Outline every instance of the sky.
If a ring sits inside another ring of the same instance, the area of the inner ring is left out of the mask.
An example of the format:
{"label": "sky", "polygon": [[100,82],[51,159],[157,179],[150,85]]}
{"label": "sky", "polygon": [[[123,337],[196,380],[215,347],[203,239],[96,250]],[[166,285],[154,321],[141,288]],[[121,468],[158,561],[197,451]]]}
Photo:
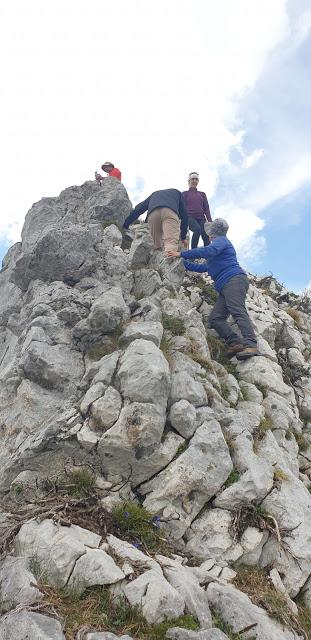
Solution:
{"label": "sky", "polygon": [[33,203],[47,196],[56,196],[65,188],[91,179],[104,161],[111,161],[122,170],[122,179],[134,205],[156,189],[175,187],[185,191],[189,171],[199,171],[199,188],[206,192],[213,217],[225,217],[230,225],[230,238],[236,246],[241,264],[253,273],[275,275],[287,288],[299,291],[311,286],[311,121],[310,117],[311,7],[309,0],[194,0],[119,0],[115,4],[108,0],[54,0],[52,4],[38,0],[17,0],[13,3],[0,0],[0,52],[2,64],[0,91],[1,170],[0,259],[11,244],[18,241],[25,215]]}

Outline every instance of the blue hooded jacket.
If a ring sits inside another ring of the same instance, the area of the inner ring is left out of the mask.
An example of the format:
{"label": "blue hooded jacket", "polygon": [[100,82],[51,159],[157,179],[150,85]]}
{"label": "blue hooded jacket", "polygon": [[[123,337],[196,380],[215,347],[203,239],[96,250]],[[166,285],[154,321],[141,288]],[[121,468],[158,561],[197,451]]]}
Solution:
{"label": "blue hooded jacket", "polygon": [[[244,270],[239,265],[234,247],[227,237],[223,236],[218,236],[207,246],[185,251],[181,251],[180,255],[187,260],[184,260],[184,265],[187,270],[198,272],[207,272],[214,281],[215,289],[220,292],[225,284],[234,276],[239,275],[246,275]],[[208,262],[200,264],[188,261],[189,258],[203,258]]]}

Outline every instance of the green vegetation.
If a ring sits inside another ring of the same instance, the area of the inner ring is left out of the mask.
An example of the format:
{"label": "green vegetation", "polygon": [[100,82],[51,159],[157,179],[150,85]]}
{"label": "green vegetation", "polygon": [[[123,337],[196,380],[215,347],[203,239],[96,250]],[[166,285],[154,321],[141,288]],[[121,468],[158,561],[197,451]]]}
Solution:
{"label": "green vegetation", "polygon": [[220,384],[221,390],[221,394],[224,399],[227,400],[230,394],[230,389],[226,382],[221,382]]}
{"label": "green vegetation", "polygon": [[171,316],[164,314],[162,320],[162,322],[164,329],[170,332],[175,336],[179,335],[183,335],[185,331],[185,326],[184,321],[180,318]]}
{"label": "green vegetation", "polygon": [[227,488],[236,482],[240,479],[240,475],[238,471],[235,469],[233,469],[229,475],[223,486],[225,488]]}
{"label": "green vegetation", "polygon": [[93,474],[86,468],[72,470],[68,475],[64,483],[69,495],[76,498],[81,498],[89,496],[94,492],[95,484],[95,480]]}
{"label": "green vegetation", "polygon": [[15,484],[17,485],[13,485],[13,490],[16,497],[18,497],[22,494],[24,490],[24,486],[21,484]]}
{"label": "green vegetation", "polygon": [[202,355],[197,345],[194,340],[190,337],[189,340],[190,345],[186,352],[192,359],[193,360],[202,366],[206,371],[213,372],[213,366],[211,360],[210,360],[206,357]]}
{"label": "green vegetation", "polygon": [[157,552],[168,553],[170,548],[159,526],[160,517],[152,514],[143,507],[130,501],[117,504],[112,511],[112,517],[113,525],[118,535],[140,548],[153,552]]}
{"label": "green vegetation", "polygon": [[302,433],[296,433],[295,436],[299,449],[299,451],[301,451],[303,452],[307,450],[310,445],[306,438],[305,437]]}
{"label": "green vegetation", "polygon": [[259,383],[255,383],[257,384],[255,385],[257,388],[262,394],[264,398],[267,396],[268,388],[266,386]]}
{"label": "green vegetation", "polygon": [[253,603],[265,609],[274,618],[284,625],[305,638],[310,638],[311,626],[311,611],[305,607],[302,601],[302,596],[297,597],[298,616],[294,616],[289,609],[284,595],[275,590],[264,570],[256,567],[248,567],[241,565],[235,568],[237,575],[234,581],[236,587],[247,594]]}
{"label": "green vegetation", "polygon": [[134,639],[145,640],[165,640],[167,629],[176,626],[196,631],[199,627],[197,620],[192,615],[186,615],[179,618],[152,625],[147,623],[140,606],[131,607],[125,599],[113,597],[107,588],[97,587],[88,589],[81,595],[67,592],[63,590],[57,591],[43,584],[40,589],[44,594],[43,604],[50,608],[63,622],[67,640],[75,640],[78,631],[81,627],[100,631],[109,631],[116,634],[130,634]]}
{"label": "green vegetation", "polygon": [[119,348],[118,341],[124,330],[124,326],[121,322],[112,333],[104,336],[100,342],[92,343],[87,347],[86,355],[92,360],[99,360],[104,356],[114,352]]}
{"label": "green vegetation", "polygon": [[221,364],[227,371],[229,373],[236,376],[236,368],[227,356],[226,353],[227,348],[224,342],[218,338],[208,334],[207,333],[206,338],[208,344],[212,359],[216,361]]}
{"label": "green vegetation", "polygon": [[253,433],[254,447],[254,449],[256,449],[256,445],[262,440],[268,431],[272,429],[273,425],[273,423],[270,417],[264,417],[256,428]]}
{"label": "green vegetation", "polygon": [[171,367],[172,363],[172,353],[169,341],[164,336],[161,341],[160,348],[170,367]]}
{"label": "green vegetation", "polygon": [[187,450],[188,446],[188,441],[184,441],[184,442],[180,444],[178,448],[174,457],[175,460],[178,457]]}
{"label": "green vegetation", "polygon": [[216,302],[218,295],[213,285],[207,283],[203,277],[199,275],[196,275],[195,280],[195,285],[199,287],[200,289],[200,294],[203,298],[208,304],[213,304]]}
{"label": "green vegetation", "polygon": [[274,481],[285,481],[289,479],[285,472],[281,469],[280,468],[276,468],[274,472]]}

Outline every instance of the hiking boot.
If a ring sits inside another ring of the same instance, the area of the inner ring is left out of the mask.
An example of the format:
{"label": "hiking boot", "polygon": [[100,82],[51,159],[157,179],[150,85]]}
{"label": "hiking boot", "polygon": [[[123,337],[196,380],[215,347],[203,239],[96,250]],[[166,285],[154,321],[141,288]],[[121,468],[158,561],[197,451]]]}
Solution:
{"label": "hiking boot", "polygon": [[227,358],[229,358],[229,359],[236,355],[237,353],[242,351],[245,348],[243,344],[235,343],[237,344],[233,344],[229,345],[228,349],[226,353]]}
{"label": "hiking boot", "polygon": [[236,354],[237,359],[240,361],[246,360],[251,357],[260,355],[258,351],[257,347],[244,347],[243,350]]}

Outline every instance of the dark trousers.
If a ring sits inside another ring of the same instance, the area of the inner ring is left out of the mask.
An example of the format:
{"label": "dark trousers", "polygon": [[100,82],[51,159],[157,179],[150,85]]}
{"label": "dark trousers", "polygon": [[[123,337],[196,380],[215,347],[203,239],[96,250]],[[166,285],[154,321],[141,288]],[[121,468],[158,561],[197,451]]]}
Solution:
{"label": "dark trousers", "polygon": [[[217,331],[217,332],[226,342],[229,345],[242,343],[244,346],[255,347],[258,345],[252,324],[245,306],[245,300],[249,285],[248,279],[246,275],[238,275],[232,277],[222,289],[213,308],[209,318],[209,326]],[[230,314],[236,323],[241,333],[242,338],[234,332],[232,328],[227,321]]]}
{"label": "dark trousers", "polygon": [[206,233],[204,229],[204,225],[205,221],[203,220],[198,220],[189,214],[188,219],[189,229],[193,232],[191,244],[191,249],[197,248],[200,236],[201,236],[205,247],[210,243],[209,237]]}

